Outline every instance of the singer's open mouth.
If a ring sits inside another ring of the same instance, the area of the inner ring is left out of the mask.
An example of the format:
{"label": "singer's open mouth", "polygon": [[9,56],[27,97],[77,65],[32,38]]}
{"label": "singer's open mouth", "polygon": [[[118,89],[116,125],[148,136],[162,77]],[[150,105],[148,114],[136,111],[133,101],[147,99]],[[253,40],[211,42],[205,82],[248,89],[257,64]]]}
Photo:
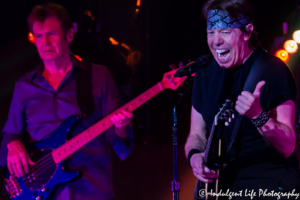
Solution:
{"label": "singer's open mouth", "polygon": [[228,49],[216,49],[216,53],[217,53],[219,59],[222,60],[226,60],[230,54],[230,50]]}

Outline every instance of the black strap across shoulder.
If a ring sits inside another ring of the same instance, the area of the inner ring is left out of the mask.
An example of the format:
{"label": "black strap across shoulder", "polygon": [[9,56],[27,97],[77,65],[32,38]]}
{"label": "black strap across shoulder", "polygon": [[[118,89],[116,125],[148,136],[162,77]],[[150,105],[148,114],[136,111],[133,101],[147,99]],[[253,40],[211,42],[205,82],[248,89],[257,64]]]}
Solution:
{"label": "black strap across shoulder", "polygon": [[[261,80],[262,74],[264,70],[266,65],[263,65],[261,64],[265,62],[262,62],[264,55],[263,53],[259,53],[256,57],[252,65],[243,88],[243,91],[247,91],[253,93],[256,87],[257,83]],[[227,149],[227,153],[228,153],[233,143],[239,128],[242,121],[243,116],[239,114],[236,120],[234,128],[232,133],[231,138],[229,145]]]}
{"label": "black strap across shoulder", "polygon": [[89,115],[91,115],[94,109],[94,104],[92,92],[92,78],[91,67],[91,63],[85,63],[87,69],[82,68],[74,65],[73,69],[75,78],[76,88],[76,93],[78,105],[81,111],[81,116],[83,119],[87,119]]}

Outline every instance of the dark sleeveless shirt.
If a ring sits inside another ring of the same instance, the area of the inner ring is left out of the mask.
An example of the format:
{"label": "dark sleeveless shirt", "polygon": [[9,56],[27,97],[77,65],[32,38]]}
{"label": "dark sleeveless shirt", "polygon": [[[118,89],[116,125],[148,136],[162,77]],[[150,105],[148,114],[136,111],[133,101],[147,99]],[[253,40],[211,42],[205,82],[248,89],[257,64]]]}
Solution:
{"label": "dark sleeveless shirt", "polygon": [[[279,59],[265,52],[256,50],[252,53],[245,63],[240,66],[229,69],[224,69],[219,66],[214,58],[212,62],[208,67],[197,71],[194,81],[192,103],[193,107],[202,115],[208,129],[212,126],[213,120],[220,108],[227,98],[231,98],[234,102],[234,107],[236,101],[242,90],[248,75],[250,69],[257,55],[262,53],[264,58],[261,64],[266,66],[263,72],[262,79],[267,83],[262,87],[260,103],[262,108],[268,111],[289,100],[295,101],[297,90],[294,78],[289,68]],[[271,187],[275,187],[282,178],[287,175],[287,170],[297,171],[298,163],[295,152],[289,158],[285,158],[274,149],[268,145],[256,128],[247,117],[243,117],[243,120],[241,124],[234,143],[228,154],[230,161],[226,169],[232,179],[231,181],[236,183],[242,181],[238,187],[242,187],[244,183],[254,187],[262,187],[257,184],[257,180],[269,180],[266,182],[262,181],[261,184],[265,184]],[[222,138],[227,147],[230,141],[236,117],[229,126],[225,127]],[[275,181],[276,183],[269,185],[268,181]],[[255,181],[252,183],[249,182],[250,179]],[[234,115],[237,116],[236,110]]]}

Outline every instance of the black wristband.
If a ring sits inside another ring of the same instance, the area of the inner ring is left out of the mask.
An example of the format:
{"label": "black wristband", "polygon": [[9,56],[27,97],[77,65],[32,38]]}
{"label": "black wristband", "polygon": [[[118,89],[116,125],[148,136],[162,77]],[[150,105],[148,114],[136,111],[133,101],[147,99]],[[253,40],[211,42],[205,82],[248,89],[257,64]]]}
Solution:
{"label": "black wristband", "polygon": [[201,153],[203,152],[197,149],[191,149],[188,154],[187,161],[189,166],[191,167],[190,160],[192,156],[193,155],[197,153]]}
{"label": "black wristband", "polygon": [[251,119],[252,125],[253,123],[255,127],[262,127],[269,119],[269,114],[270,112],[263,110],[257,118],[253,119]]}

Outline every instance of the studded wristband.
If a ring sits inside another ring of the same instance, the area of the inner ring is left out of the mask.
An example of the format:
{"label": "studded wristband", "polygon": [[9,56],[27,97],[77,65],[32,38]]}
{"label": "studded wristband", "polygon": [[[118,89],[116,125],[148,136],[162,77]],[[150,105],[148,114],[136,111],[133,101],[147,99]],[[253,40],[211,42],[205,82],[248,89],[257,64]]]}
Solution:
{"label": "studded wristband", "polygon": [[262,127],[269,119],[269,113],[271,112],[263,110],[257,118],[253,119],[251,119],[252,125],[253,123],[255,127]]}

